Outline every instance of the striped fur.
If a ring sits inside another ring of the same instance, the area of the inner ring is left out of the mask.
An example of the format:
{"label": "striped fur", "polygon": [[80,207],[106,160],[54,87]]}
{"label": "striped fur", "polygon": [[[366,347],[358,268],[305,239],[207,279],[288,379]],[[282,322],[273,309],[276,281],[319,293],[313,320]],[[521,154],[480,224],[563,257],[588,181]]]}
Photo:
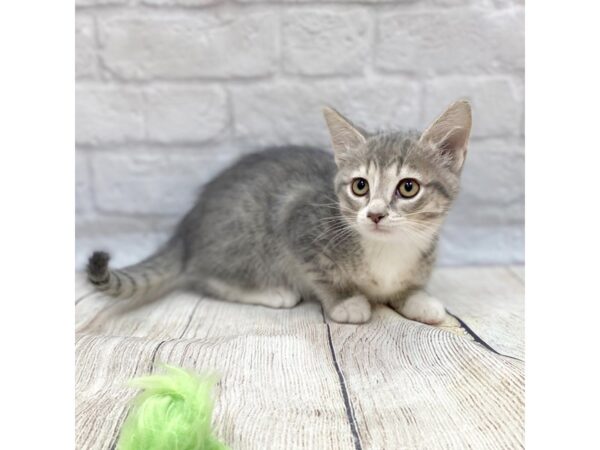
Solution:
{"label": "striped fur", "polygon": [[88,262],[87,271],[89,280],[99,291],[116,298],[135,300],[143,299],[147,301],[157,298],[181,286],[183,265],[183,245],[179,239],[172,239],[169,243],[147,259],[137,264],[120,269],[111,269],[108,264],[110,259],[109,253],[98,251],[93,253]]}

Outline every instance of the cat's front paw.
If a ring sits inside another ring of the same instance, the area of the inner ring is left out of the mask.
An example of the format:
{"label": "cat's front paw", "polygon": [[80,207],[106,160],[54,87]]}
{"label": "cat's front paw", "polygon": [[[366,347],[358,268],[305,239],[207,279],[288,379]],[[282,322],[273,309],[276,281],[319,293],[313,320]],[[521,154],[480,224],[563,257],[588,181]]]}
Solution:
{"label": "cat's front paw", "polygon": [[369,321],[371,314],[371,306],[365,296],[357,295],[340,301],[329,310],[329,317],[336,322],[341,323],[360,324]]}
{"label": "cat's front paw", "polygon": [[292,308],[298,304],[301,299],[300,295],[290,290],[283,288],[279,289],[274,289],[270,291],[264,295],[264,304],[269,307],[281,309],[287,309]]}
{"label": "cat's front paw", "polygon": [[444,305],[437,299],[428,295],[427,293],[420,291],[410,296],[406,301],[399,312],[407,318],[431,325],[438,324],[444,321],[446,314]]}

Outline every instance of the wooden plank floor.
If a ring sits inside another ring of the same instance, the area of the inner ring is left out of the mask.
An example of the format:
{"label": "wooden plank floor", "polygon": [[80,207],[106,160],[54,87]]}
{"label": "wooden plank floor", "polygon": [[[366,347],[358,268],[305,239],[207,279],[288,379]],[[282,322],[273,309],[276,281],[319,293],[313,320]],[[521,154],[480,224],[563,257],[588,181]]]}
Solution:
{"label": "wooden plank floor", "polygon": [[341,325],[325,320],[319,305],[305,302],[290,310],[276,310],[263,307],[227,303],[180,292],[134,311],[119,311],[120,305],[91,291],[88,285],[78,277],[76,288],[76,420],[78,449],[113,449],[129,402],[136,392],[125,385],[133,377],[159,371],[161,362],[183,366],[199,372],[215,372],[222,378],[215,390],[216,406],[214,420],[216,434],[235,450],[266,449],[355,449],[523,448],[523,418],[524,374],[523,351],[523,269],[518,267],[496,267],[488,268],[452,268],[436,270],[428,290],[445,301],[451,316],[438,328],[409,321],[383,305],[377,308],[370,323],[363,325]]}

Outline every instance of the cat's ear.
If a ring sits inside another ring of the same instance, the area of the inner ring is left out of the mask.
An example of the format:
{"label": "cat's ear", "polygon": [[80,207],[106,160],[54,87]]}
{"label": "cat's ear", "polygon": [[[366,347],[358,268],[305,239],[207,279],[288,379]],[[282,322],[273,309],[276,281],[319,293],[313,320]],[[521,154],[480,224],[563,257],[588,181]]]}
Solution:
{"label": "cat's ear", "polygon": [[329,131],[336,161],[337,162],[343,159],[345,155],[352,149],[358,147],[366,142],[366,133],[354,125],[347,119],[334,109],[329,107],[324,107],[323,112]]}
{"label": "cat's ear", "polygon": [[464,100],[460,100],[449,106],[444,113],[435,120],[422,134],[420,139],[420,143],[437,147],[440,151],[449,156],[452,162],[453,168],[458,171],[461,169],[465,161],[472,122],[470,102]]}

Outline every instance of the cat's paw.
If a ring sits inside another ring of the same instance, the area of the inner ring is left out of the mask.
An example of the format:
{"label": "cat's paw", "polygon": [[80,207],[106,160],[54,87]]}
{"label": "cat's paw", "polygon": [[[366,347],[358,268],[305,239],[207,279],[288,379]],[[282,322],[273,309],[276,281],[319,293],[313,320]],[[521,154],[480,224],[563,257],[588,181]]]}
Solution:
{"label": "cat's paw", "polygon": [[371,314],[371,306],[365,296],[357,295],[341,301],[334,306],[329,311],[329,317],[336,322],[341,323],[361,324],[369,321]]}
{"label": "cat's paw", "polygon": [[274,308],[287,309],[291,308],[295,306],[299,303],[301,299],[300,295],[292,291],[282,288],[280,289],[274,289],[267,292],[264,299],[264,305]]}
{"label": "cat's paw", "polygon": [[410,296],[406,301],[399,312],[407,318],[428,324],[434,325],[443,322],[446,315],[445,306],[437,299],[430,296],[425,292],[419,291]]}

